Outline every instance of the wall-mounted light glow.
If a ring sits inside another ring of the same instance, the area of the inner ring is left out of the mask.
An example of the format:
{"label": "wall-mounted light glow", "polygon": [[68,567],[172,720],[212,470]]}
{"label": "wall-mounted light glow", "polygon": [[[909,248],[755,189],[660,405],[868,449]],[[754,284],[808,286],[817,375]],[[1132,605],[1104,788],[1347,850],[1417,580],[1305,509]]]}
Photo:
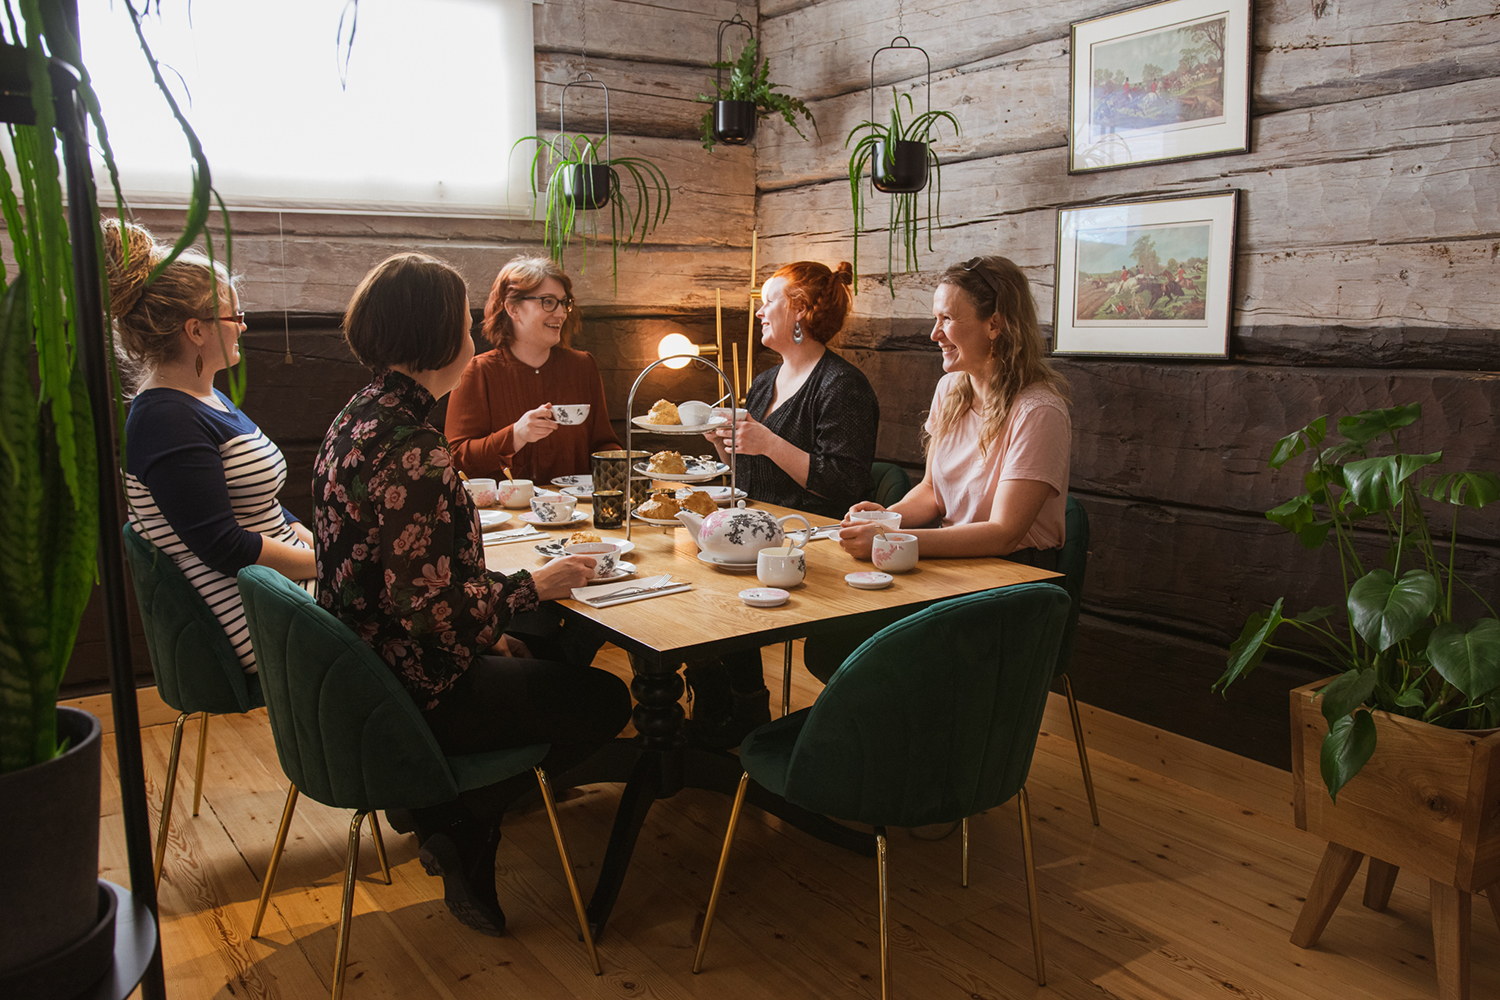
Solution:
{"label": "wall-mounted light glow", "polygon": [[689,362],[685,355],[696,356],[700,354],[700,348],[681,333],[672,333],[662,338],[658,346],[658,359],[672,359],[665,361],[665,367],[673,369],[680,369],[686,366]]}

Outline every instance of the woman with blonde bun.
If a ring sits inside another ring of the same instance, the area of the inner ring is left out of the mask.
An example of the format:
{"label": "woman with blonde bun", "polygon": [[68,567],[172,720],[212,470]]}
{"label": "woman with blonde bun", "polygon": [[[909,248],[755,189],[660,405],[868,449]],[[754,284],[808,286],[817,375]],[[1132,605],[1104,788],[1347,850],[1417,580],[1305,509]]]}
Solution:
{"label": "woman with blonde bun", "polygon": [[219,619],[247,673],[256,671],[235,574],[248,564],[266,565],[301,583],[317,576],[311,534],[276,498],[286,479],[286,461],[277,446],[213,384],[216,375],[240,359],[239,337],[246,330],[234,281],[224,268],[193,249],[181,254],[149,285],[146,278],[171,252],[141,226],[108,219],[102,228],[117,350],[136,383],[127,421],[125,482],[131,526],[173,559]]}

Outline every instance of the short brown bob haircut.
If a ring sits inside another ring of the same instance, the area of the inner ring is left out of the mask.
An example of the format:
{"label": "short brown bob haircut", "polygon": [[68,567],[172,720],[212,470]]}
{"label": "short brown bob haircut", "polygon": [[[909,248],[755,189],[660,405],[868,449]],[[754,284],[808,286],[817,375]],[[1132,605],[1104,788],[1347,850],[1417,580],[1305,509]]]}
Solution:
{"label": "short brown bob haircut", "polygon": [[[503,266],[493,283],[485,306],[480,336],[496,347],[509,347],[515,336],[514,325],[505,307],[508,303],[533,292],[548,278],[553,278],[561,284],[568,299],[573,299],[572,279],[556,262],[547,256],[523,255],[513,259]],[[571,336],[581,328],[581,316],[576,304],[564,321],[561,332],[560,346],[569,347]]]}
{"label": "short brown bob haircut", "polygon": [[464,279],[451,265],[423,253],[410,252],[393,255],[371,269],[357,287],[344,314],[342,329],[351,351],[362,364],[376,371],[399,364],[414,371],[438,370],[452,363],[460,354],[463,338],[470,336],[472,321],[466,309],[467,295]]}

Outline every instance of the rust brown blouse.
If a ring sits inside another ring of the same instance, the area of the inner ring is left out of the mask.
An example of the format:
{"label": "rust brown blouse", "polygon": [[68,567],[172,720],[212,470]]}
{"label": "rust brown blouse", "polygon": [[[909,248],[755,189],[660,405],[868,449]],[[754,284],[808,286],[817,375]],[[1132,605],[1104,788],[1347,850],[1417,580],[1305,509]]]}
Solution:
{"label": "rust brown blouse", "polygon": [[[557,346],[539,369],[520,362],[504,347],[474,357],[450,396],[444,430],[459,469],[471,477],[504,478],[504,466],[509,466],[515,476],[544,485],[557,476],[589,474],[591,452],[621,447],[610,425],[601,375],[590,353]],[[580,425],[561,426],[549,437],[515,449],[512,425],[525,413],[546,403],[561,404],[589,403],[591,407],[588,419]]]}

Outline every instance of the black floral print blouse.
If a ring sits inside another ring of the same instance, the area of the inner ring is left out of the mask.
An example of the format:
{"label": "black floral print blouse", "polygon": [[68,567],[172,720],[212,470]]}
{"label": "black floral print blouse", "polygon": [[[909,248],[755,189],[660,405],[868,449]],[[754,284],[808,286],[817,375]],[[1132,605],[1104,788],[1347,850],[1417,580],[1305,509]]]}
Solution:
{"label": "black floral print blouse", "polygon": [[446,438],[428,420],[436,401],[426,389],[405,374],[386,370],[353,397],[329,429],[315,463],[313,483],[319,602],[367,641],[389,665],[420,708],[432,709],[478,655],[490,648],[513,615],[536,608],[539,602],[534,582],[526,571],[505,578],[486,569],[477,511],[459,479]]}

